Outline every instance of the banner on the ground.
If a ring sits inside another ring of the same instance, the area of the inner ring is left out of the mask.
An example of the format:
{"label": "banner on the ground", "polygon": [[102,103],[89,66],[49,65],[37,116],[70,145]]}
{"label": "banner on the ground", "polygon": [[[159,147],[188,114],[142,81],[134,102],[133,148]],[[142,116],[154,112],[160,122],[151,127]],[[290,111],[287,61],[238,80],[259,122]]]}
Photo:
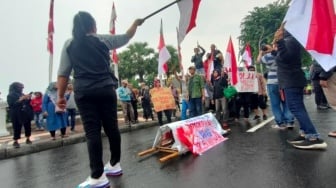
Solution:
{"label": "banner on the ground", "polygon": [[258,92],[258,80],[256,76],[256,73],[251,71],[239,71],[238,74],[238,82],[235,86],[238,92]]}
{"label": "banner on the ground", "polygon": [[157,112],[169,109],[175,109],[176,107],[175,101],[173,96],[172,93],[171,89],[163,87],[158,87],[160,88],[154,88],[150,90],[151,99],[154,107],[154,110]]}
{"label": "banner on the ground", "polygon": [[170,123],[160,127],[156,135],[154,142],[153,147],[169,147],[172,149],[177,149],[179,153],[184,153],[190,151],[194,154],[201,154],[213,147],[226,140],[226,138],[221,135],[227,132],[222,129],[219,123],[212,113],[208,113],[203,115],[181,121]]}

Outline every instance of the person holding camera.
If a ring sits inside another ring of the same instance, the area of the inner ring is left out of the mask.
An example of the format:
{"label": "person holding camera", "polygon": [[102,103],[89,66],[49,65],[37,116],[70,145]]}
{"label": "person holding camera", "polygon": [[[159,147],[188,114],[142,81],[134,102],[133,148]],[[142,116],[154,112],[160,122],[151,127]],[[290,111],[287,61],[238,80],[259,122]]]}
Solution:
{"label": "person holding camera", "polygon": [[66,111],[57,107],[56,103],[57,99],[57,87],[56,82],[51,82],[48,87],[43,98],[42,106],[43,116],[46,117],[46,127],[49,132],[52,140],[56,140],[56,130],[60,129],[62,138],[66,137],[66,132],[67,120]]}
{"label": "person holding camera", "polygon": [[274,115],[276,124],[271,126],[273,127],[272,128],[283,130],[288,129],[293,129],[294,123],[294,118],[289,109],[284,99],[285,98],[281,98],[279,85],[278,83],[277,68],[277,64],[275,60],[276,47],[275,46],[267,45],[262,45],[257,58],[257,63],[261,63],[265,64],[267,69],[268,69],[267,79],[267,89],[271,104],[271,107],[273,115]]}
{"label": "person holding camera", "polygon": [[31,131],[31,121],[33,118],[33,112],[32,108],[30,104],[31,96],[32,93],[25,95],[23,94],[23,90],[24,86],[22,83],[18,82],[13,82],[9,87],[9,93],[7,96],[7,100],[9,107],[9,113],[10,117],[13,127],[14,134],[13,137],[14,142],[13,143],[13,147],[18,148],[21,146],[18,142],[21,136],[21,132],[22,126],[24,127],[25,131],[26,140],[26,144],[32,144],[31,139],[30,141]]}

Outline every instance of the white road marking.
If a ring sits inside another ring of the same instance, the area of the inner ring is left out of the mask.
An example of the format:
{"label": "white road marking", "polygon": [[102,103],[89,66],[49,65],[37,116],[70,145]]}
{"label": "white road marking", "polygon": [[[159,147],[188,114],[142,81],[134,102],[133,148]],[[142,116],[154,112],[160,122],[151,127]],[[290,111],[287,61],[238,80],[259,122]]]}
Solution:
{"label": "white road marking", "polygon": [[269,118],[268,119],[263,121],[255,126],[247,130],[247,132],[254,132],[264,126],[268,123],[272,121],[273,119],[274,121],[274,116],[273,116]]}

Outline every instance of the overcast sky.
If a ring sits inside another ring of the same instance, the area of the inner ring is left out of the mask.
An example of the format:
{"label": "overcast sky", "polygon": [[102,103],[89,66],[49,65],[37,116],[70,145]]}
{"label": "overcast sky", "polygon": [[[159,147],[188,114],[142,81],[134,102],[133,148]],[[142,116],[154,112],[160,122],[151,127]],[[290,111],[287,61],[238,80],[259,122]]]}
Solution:
{"label": "overcast sky", "polygon": [[[2,0],[0,8],[0,21],[1,25],[0,38],[0,61],[1,65],[0,72],[0,86],[1,98],[5,99],[8,92],[8,88],[11,83],[15,81],[22,82],[25,86],[24,93],[28,93],[31,91],[40,91],[44,92],[48,84],[48,69],[49,55],[46,48],[47,28],[50,0]],[[144,17],[156,10],[172,2],[174,0],[55,0],[54,19],[55,30],[54,39],[54,53],[53,80],[55,80],[60,58],[60,52],[65,40],[71,36],[72,24],[73,16],[80,10],[89,11],[95,18],[97,23],[98,33],[108,34],[112,3],[114,1],[117,14],[116,33],[124,33],[131,24],[134,19]],[[197,20],[197,25],[186,37],[181,44],[184,68],[191,65],[190,60],[197,42],[208,51],[213,42],[223,53],[226,49],[230,35],[233,39],[236,53],[238,50],[237,38],[240,34],[240,24],[243,18],[255,7],[262,7],[276,0],[202,0],[199,9]],[[176,46],[176,30],[179,20],[179,14],[177,4],[169,8],[149,19],[139,28],[135,36],[129,43],[138,42],[147,42],[151,48],[157,49],[159,37],[160,19],[163,18],[163,31],[166,44]],[[118,52],[122,51],[126,47],[118,49]]]}

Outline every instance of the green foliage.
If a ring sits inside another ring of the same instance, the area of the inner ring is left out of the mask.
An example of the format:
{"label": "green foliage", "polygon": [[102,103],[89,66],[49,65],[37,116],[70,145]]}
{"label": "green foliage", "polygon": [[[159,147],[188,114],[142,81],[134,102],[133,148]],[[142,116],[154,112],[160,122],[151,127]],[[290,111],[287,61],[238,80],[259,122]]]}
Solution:
{"label": "green foliage", "polygon": [[[242,54],[244,50],[246,44],[249,43],[251,47],[252,55],[255,61],[259,53],[260,45],[265,44],[270,44],[272,43],[275,31],[279,28],[288,9],[290,0],[279,0],[275,2],[270,4],[269,4],[264,7],[256,7],[245,17],[241,23],[241,35],[238,37],[239,41],[240,54]],[[311,59],[310,55],[306,52],[304,52],[302,58],[303,66],[309,66],[311,63]]]}

